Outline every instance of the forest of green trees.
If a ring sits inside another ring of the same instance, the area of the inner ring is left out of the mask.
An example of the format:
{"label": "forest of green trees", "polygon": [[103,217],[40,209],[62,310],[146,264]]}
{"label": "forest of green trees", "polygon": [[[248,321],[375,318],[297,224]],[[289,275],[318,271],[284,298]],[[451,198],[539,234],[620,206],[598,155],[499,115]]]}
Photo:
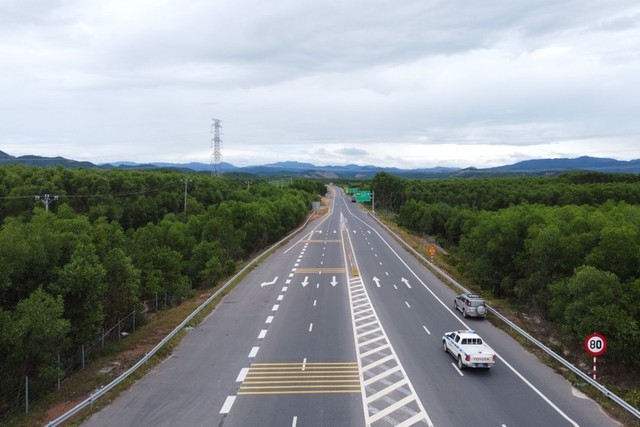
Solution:
{"label": "forest of green trees", "polygon": [[372,182],[376,197],[376,208],[397,214],[398,224],[420,235],[432,235],[451,254],[449,260],[467,280],[485,293],[508,300],[526,312],[537,314],[560,327],[565,345],[571,348],[579,347],[587,334],[598,332],[608,337],[607,361],[640,374],[640,359],[629,354],[640,347],[640,218],[640,175],[584,173],[569,174],[553,178],[507,178],[420,180],[405,180],[380,172]]}
{"label": "forest of green trees", "polygon": [[[0,414],[15,406],[24,388],[24,378],[28,375],[31,399],[49,393],[61,374],[57,356],[96,340],[102,329],[140,307],[141,301],[162,293],[175,303],[192,295],[197,288],[212,286],[236,270],[236,263],[279,239],[302,222],[310,210],[312,202],[327,191],[325,185],[319,181],[296,180],[283,189],[264,182],[216,178],[201,174],[185,174],[169,171],[141,171],[50,168],[34,168],[15,165],[0,167]],[[185,210],[185,184],[187,193]]]}

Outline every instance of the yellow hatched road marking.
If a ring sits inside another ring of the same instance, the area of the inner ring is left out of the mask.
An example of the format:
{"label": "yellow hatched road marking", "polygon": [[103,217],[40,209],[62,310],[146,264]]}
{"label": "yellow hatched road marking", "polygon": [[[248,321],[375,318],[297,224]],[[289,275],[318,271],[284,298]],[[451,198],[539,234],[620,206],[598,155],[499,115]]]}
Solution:
{"label": "yellow hatched road marking", "polygon": [[340,393],[361,393],[361,391],[358,387],[358,389],[346,390],[307,390],[285,391],[262,392],[254,391],[247,391],[249,392],[238,391],[237,395],[264,395],[287,394],[317,394]]}
{"label": "yellow hatched road marking", "polygon": [[314,362],[294,363],[282,362],[280,363],[255,363],[251,365],[238,391],[238,395],[243,394],[298,394],[321,393],[361,393],[359,372],[357,362]]}

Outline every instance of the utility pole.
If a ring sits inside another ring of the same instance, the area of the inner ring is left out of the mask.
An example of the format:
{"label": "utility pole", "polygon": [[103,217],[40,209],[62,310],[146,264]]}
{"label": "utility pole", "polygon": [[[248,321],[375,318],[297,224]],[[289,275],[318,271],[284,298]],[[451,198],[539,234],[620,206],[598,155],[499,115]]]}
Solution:
{"label": "utility pole", "polygon": [[43,202],[45,205],[46,212],[48,212],[50,203],[59,199],[59,196],[57,195],[52,196],[48,194],[43,195],[45,196],[35,196],[35,200],[39,200]]}
{"label": "utility pole", "polygon": [[212,160],[212,176],[221,177],[221,140],[220,136],[221,132],[221,120],[214,118],[211,127],[211,131],[214,135],[211,142],[211,146],[213,147]]}
{"label": "utility pole", "polygon": [[188,183],[194,181],[185,178],[180,181],[183,182],[185,187],[184,192],[184,212],[186,215],[187,209],[187,191]]}

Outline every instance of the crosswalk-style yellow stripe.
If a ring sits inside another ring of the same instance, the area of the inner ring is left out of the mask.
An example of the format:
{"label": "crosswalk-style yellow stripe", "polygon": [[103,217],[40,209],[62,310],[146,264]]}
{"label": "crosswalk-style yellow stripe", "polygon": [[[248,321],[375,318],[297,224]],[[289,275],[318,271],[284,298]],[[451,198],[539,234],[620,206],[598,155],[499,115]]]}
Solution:
{"label": "crosswalk-style yellow stripe", "polygon": [[358,366],[356,362],[335,362],[321,363],[317,362],[303,363],[255,363],[251,365],[239,389],[237,394],[299,394],[322,393],[361,393]]}

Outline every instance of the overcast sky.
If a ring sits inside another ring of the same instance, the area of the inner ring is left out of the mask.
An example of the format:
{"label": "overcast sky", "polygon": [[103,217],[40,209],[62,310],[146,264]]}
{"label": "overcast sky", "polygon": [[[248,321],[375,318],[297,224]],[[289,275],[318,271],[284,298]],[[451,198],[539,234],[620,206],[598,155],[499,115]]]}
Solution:
{"label": "overcast sky", "polygon": [[222,160],[240,166],[292,160],[324,165],[367,164],[408,168],[443,166],[495,166],[535,158],[594,156],[627,160],[640,158],[640,3],[636,0],[369,0],[357,1],[339,0],[0,0],[0,150],[12,155],[59,156],[98,163],[121,161],[211,162],[212,117],[222,120]]}

